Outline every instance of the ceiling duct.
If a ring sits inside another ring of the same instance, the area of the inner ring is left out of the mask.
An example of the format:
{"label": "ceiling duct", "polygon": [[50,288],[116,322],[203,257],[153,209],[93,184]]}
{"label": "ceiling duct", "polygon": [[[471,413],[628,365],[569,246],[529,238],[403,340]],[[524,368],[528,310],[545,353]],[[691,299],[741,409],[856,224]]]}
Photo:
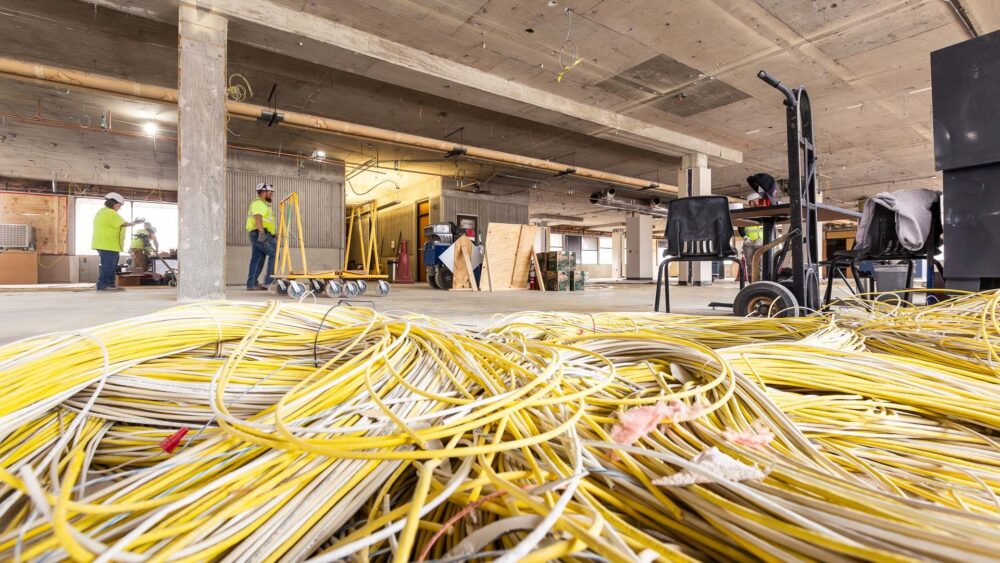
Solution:
{"label": "ceiling duct", "polygon": [[581,217],[555,213],[539,213],[537,214],[531,214],[530,220],[534,222],[562,221],[569,222],[582,222],[585,220]]}
{"label": "ceiling duct", "polygon": [[625,197],[618,195],[615,189],[607,189],[602,192],[594,192],[590,198],[590,202],[595,205],[606,208],[634,212],[661,217],[666,217],[667,213],[666,207],[660,198],[644,199]]}

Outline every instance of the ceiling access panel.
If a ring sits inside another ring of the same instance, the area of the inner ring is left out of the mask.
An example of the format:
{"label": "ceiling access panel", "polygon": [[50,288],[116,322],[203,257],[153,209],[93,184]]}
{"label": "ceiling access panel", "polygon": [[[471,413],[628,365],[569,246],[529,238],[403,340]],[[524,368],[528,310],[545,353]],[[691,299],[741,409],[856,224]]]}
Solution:
{"label": "ceiling access panel", "polygon": [[649,103],[648,105],[677,116],[688,117],[728,105],[749,98],[748,94],[720,80],[706,77],[689,86],[671,92],[656,100]]}
{"label": "ceiling access panel", "polygon": [[641,93],[662,93],[671,91],[682,85],[704,76],[703,72],[662,54],[653,57],[620,73],[616,76],[603,82],[598,85],[604,87],[607,83],[609,88],[621,84],[631,85]]}

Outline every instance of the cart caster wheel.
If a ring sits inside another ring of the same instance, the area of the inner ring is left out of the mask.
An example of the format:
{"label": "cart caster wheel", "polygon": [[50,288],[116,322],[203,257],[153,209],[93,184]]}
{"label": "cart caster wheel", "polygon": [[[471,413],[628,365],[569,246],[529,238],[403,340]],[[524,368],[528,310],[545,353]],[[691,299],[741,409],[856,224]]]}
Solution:
{"label": "cart caster wheel", "polygon": [[306,286],[302,283],[295,280],[289,281],[287,292],[288,296],[296,299],[301,298],[305,294],[306,290]]}
{"label": "cart caster wheel", "polygon": [[352,280],[349,280],[344,283],[342,293],[343,297],[351,298],[356,297],[359,293],[359,287],[356,281]]}
{"label": "cart caster wheel", "polygon": [[331,280],[326,283],[325,290],[327,296],[331,298],[339,297],[343,289],[340,281],[335,280]]}
{"label": "cart caster wheel", "polygon": [[279,279],[275,279],[269,288],[269,290],[280,295],[287,295],[289,285],[287,280]]}
{"label": "cart caster wheel", "polygon": [[453,273],[444,267],[440,267],[436,270],[435,277],[436,286],[440,289],[447,290],[452,289],[453,281]]}
{"label": "cart caster wheel", "polygon": [[177,287],[178,282],[177,281],[176,279],[170,279],[168,282],[168,286],[171,287]]}
{"label": "cart caster wheel", "polygon": [[744,317],[748,316],[759,317],[794,317],[799,316],[799,304],[790,290],[778,283],[770,281],[759,281],[746,286],[735,298],[733,307],[735,316]]}
{"label": "cart caster wheel", "polygon": [[376,290],[378,296],[385,296],[389,294],[391,289],[390,284],[384,280],[378,280]]}
{"label": "cart caster wheel", "polygon": [[356,282],[358,286],[359,290],[359,295],[365,293],[367,289],[367,282],[364,280],[357,280]]}
{"label": "cart caster wheel", "polygon": [[323,280],[317,279],[311,279],[310,281],[311,289],[315,294],[319,294],[323,292],[325,288],[324,289],[324,284]]}

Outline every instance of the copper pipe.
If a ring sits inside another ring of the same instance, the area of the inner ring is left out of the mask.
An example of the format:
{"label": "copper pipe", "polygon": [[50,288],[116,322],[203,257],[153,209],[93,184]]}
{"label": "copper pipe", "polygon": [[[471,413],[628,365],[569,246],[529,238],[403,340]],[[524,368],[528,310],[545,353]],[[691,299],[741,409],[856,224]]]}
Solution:
{"label": "copper pipe", "polygon": [[[678,192],[676,186],[580,167],[478,147],[456,144],[436,139],[301,113],[279,110],[283,115],[283,124],[347,136],[446,153],[466,158],[546,171],[635,188],[657,188],[674,193]],[[178,89],[140,83],[86,72],[66,69],[0,57],[0,73],[19,79],[39,80],[176,105],[178,100]],[[227,100],[226,109],[231,115],[256,120],[263,111],[272,111],[263,106]]]}
{"label": "copper pipe", "polygon": [[151,135],[142,132],[121,130],[103,129],[98,126],[89,126],[78,123],[69,122],[40,117],[28,116],[5,112],[0,112],[0,117],[16,120],[37,123],[47,126],[71,129],[77,129],[86,131],[124,136],[149,138],[159,140],[176,141],[176,137],[161,135]]}
{"label": "copper pipe", "polygon": [[[105,129],[96,126],[92,126],[40,117],[30,116],[6,112],[0,112],[0,118],[37,123],[45,126],[86,131],[95,133],[134,137],[176,142],[178,138],[174,136],[158,135],[150,135],[143,132],[109,128]],[[265,154],[298,160],[314,160],[305,156],[270,149],[227,143],[227,149]],[[399,167],[395,168],[375,165],[371,168],[390,171],[397,171],[413,174],[441,177],[441,174],[430,172]],[[345,159],[341,161],[349,167],[359,167],[362,163],[350,162]]]}

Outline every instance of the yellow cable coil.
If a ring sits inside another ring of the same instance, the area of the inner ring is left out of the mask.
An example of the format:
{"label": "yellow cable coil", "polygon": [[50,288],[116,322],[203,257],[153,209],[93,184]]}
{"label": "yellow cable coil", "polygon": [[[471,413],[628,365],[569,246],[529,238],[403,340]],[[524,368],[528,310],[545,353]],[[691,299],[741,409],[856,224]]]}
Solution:
{"label": "yellow cable coil", "polygon": [[[5,560],[154,561],[361,561],[734,560],[987,560],[1000,551],[1000,448],[993,434],[1000,426],[998,292],[966,295],[928,307],[906,307],[870,301],[803,319],[748,319],[631,313],[527,313],[495,318],[488,328],[472,333],[423,316],[387,316],[367,309],[300,304],[218,302],[184,306],[87,330],[32,338],[0,347],[0,383],[8,394],[0,409],[0,558]],[[643,409],[676,413],[657,421],[632,444],[615,442],[615,425]],[[705,462],[707,454],[722,456],[757,478],[742,478]]]}

